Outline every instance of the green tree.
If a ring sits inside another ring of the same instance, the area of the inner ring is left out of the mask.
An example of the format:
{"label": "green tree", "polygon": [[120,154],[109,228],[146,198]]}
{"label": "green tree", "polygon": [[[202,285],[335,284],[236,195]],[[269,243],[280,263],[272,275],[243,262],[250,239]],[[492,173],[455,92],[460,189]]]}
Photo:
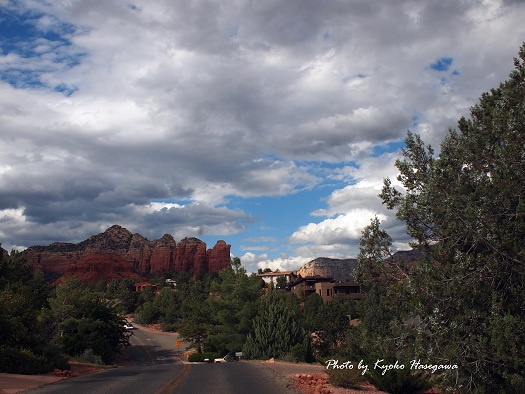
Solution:
{"label": "green tree", "polygon": [[279,289],[285,289],[285,288],[287,284],[287,280],[285,276],[278,276],[276,280],[276,288]]}
{"label": "green tree", "polygon": [[135,288],[133,280],[129,278],[124,278],[120,279],[114,279],[108,284],[106,293],[109,298],[113,299],[116,303],[116,307],[119,312],[126,314],[134,312],[137,306],[138,298],[138,294],[135,290]]}
{"label": "green tree", "polygon": [[181,300],[181,293],[177,291],[170,287],[165,287],[161,289],[154,302],[161,316],[161,322],[164,328],[170,327],[174,327],[174,324],[178,322],[182,316],[180,312]]}
{"label": "green tree", "polygon": [[210,290],[211,296],[209,300],[211,315],[213,325],[207,342],[211,349],[224,353],[240,351],[252,326],[253,320],[257,313],[258,302],[262,293],[263,281],[256,275],[247,275],[246,271],[241,265],[240,259],[234,258],[231,263],[231,267],[221,271],[218,278],[213,282]]}
{"label": "green tree", "polygon": [[350,302],[340,299],[335,299],[323,303],[318,311],[318,318],[320,323],[317,332],[319,340],[319,346],[317,346],[317,351],[320,356],[325,357],[336,354],[337,350],[345,340],[350,331],[350,322],[348,317],[350,312]]}
{"label": "green tree", "polygon": [[356,277],[366,295],[364,299],[360,301],[361,323],[358,330],[354,330],[353,335],[347,339],[347,346],[353,350],[346,350],[354,359],[366,359],[372,361],[376,359],[387,358],[391,360],[410,360],[414,353],[412,347],[408,345],[407,334],[408,336],[407,323],[414,320],[413,302],[412,295],[408,290],[412,280],[410,267],[395,259],[391,249],[392,239],[385,230],[381,229],[379,220],[376,216],[363,231],[360,241],[360,248]]}
{"label": "green tree", "polygon": [[10,256],[0,252],[0,372],[32,374],[48,372],[54,368],[67,368],[67,361],[57,347],[50,343],[45,327],[39,319],[40,311],[48,307],[46,300],[50,290],[43,279],[41,272],[34,272],[23,254],[13,251]]}
{"label": "green tree", "polygon": [[156,303],[152,301],[146,301],[141,305],[137,308],[137,312],[134,319],[137,323],[142,324],[150,324],[157,323],[161,317],[161,313]]}
{"label": "green tree", "polygon": [[307,332],[313,333],[318,330],[322,323],[321,318],[319,314],[319,310],[323,304],[323,300],[321,296],[316,293],[312,293],[306,297],[302,310],[303,318],[303,326]]}
{"label": "green tree", "polygon": [[289,354],[292,348],[298,344],[303,345],[307,342],[304,329],[300,323],[299,310],[299,306],[297,300],[291,300],[288,295],[275,291],[270,291],[262,298],[258,314],[253,323],[253,328],[249,335],[243,348],[243,355],[249,359],[258,359],[281,358]]}
{"label": "green tree", "polygon": [[525,348],[525,321],[524,317],[525,293],[525,182],[525,44],[515,60],[515,69],[499,87],[483,94],[477,104],[471,108],[470,119],[461,118],[458,123],[459,132],[451,129],[442,143],[437,159],[431,147],[425,147],[419,136],[408,133],[402,159],[395,163],[400,172],[398,179],[406,190],[399,192],[386,178],[381,197],[388,208],[396,209],[397,217],[406,223],[408,232],[415,240],[423,256],[403,286],[413,309],[413,331],[420,334],[405,339],[411,344],[415,354],[459,366],[457,377],[448,375],[448,383],[460,385],[462,391],[493,392],[525,392],[525,375],[523,371]]}
{"label": "green tree", "polygon": [[207,280],[198,279],[194,282],[190,281],[179,287],[179,282],[177,291],[183,292],[184,296],[181,301],[180,311],[182,318],[182,322],[179,328],[179,334],[195,348],[201,353],[204,349],[204,343],[208,337],[213,326],[213,322],[210,320],[211,312],[209,302],[210,293],[209,290],[209,284]]}
{"label": "green tree", "polygon": [[350,331],[350,325],[349,316],[355,313],[355,306],[353,300],[346,300],[339,298],[324,302],[322,298],[319,294],[314,293],[306,297],[302,310],[303,318],[303,326],[308,333],[314,334],[314,338],[313,345],[318,356],[323,357],[333,356],[338,353],[341,345],[345,340]]}
{"label": "green tree", "polygon": [[73,356],[80,354],[91,348],[95,354],[101,357],[104,362],[110,363],[123,347],[128,345],[129,333],[123,329],[124,319],[117,313],[112,304],[101,298],[99,294],[75,278],[68,278],[56,287],[56,292],[54,297],[50,299],[51,313],[46,317],[53,325],[54,341],[61,346],[66,353]]}

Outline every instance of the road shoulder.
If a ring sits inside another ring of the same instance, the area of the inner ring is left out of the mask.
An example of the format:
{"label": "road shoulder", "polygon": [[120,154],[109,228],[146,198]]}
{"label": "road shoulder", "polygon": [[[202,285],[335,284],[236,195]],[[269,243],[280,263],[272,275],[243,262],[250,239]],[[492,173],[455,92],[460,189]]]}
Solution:
{"label": "road shoulder", "polygon": [[14,374],[0,373],[0,394],[8,394],[17,393],[34,388],[59,381],[60,380],[64,379],[64,377],[59,377],[51,375],[28,375]]}

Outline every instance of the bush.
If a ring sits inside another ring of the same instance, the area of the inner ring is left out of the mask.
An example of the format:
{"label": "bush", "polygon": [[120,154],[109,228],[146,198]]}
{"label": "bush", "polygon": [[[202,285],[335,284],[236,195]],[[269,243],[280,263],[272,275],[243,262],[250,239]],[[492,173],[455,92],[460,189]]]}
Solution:
{"label": "bush", "polygon": [[175,323],[168,323],[164,322],[162,323],[161,324],[161,330],[167,332],[177,332],[179,327],[179,325]]}
{"label": "bush", "polygon": [[309,363],[315,361],[312,350],[311,345],[309,341],[304,341],[304,343],[294,345],[291,349],[289,353],[285,358],[286,361],[301,362],[307,362]]}
{"label": "bush", "polygon": [[95,354],[93,350],[94,349],[86,349],[81,355],[76,358],[79,360],[85,362],[99,365],[103,365],[105,364],[100,356]]}
{"label": "bush", "polygon": [[26,348],[19,348],[6,345],[0,347],[0,372],[8,373],[29,374],[40,374],[49,372],[56,368],[66,369],[68,367],[67,360],[59,353],[54,351],[54,349],[48,349],[47,353],[43,354],[36,354],[32,349]]}
{"label": "bush", "polygon": [[368,377],[371,383],[376,386],[379,390],[387,392],[391,394],[414,394],[424,390],[430,389],[432,386],[427,375],[423,373],[414,373],[409,369],[395,369],[387,371],[382,375],[383,371],[374,369],[370,371]]}
{"label": "bush", "polygon": [[352,389],[353,388],[357,388],[363,384],[366,380],[361,371],[357,369],[327,369],[327,373],[329,376],[328,382],[334,386]]}
{"label": "bush", "polygon": [[189,362],[204,362],[207,358],[207,362],[213,362],[214,359],[219,357],[220,355],[219,353],[215,352],[207,352],[203,353],[194,353],[189,356],[188,359]]}
{"label": "bush", "polygon": [[137,309],[137,313],[134,319],[137,323],[142,324],[148,324],[155,323],[158,321],[160,314],[159,310],[156,307],[153,302],[147,301],[141,306]]}

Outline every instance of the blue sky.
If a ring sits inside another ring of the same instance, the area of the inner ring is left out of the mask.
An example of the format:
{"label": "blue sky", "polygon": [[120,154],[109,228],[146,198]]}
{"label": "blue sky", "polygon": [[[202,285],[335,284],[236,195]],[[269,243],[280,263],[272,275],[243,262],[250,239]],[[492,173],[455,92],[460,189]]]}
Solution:
{"label": "blue sky", "polygon": [[246,1],[78,1],[0,0],[0,243],[7,249],[49,244],[56,241],[79,242],[117,223],[152,240],[171,233],[177,241],[185,237],[198,237],[212,247],[217,240],[225,240],[247,268],[295,269],[317,257],[356,258],[361,231],[376,214],[400,250],[408,247],[404,228],[377,198],[384,177],[396,178],[395,162],[408,129],[419,134],[436,149],[450,127],[474,105],[481,94],[507,78],[525,34],[525,4],[513,1],[383,1],[353,0],[344,2],[308,0],[250,2]]}

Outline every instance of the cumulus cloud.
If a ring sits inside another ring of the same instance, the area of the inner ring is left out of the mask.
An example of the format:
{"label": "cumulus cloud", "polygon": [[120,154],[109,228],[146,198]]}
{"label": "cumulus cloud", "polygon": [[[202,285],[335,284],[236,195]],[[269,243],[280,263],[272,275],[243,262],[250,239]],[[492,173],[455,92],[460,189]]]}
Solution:
{"label": "cumulus cloud", "polygon": [[[481,94],[507,77],[524,34],[525,4],[511,1],[473,2],[400,1],[395,3],[354,0],[349,2],[285,1],[246,2],[141,0],[135,1],[1,1],[0,58],[0,219],[4,225],[0,232],[3,245],[28,245],[57,241],[79,241],[116,223],[150,236],[214,234],[228,236],[244,233],[249,237],[254,222],[263,217],[238,201],[283,196],[330,187],[328,196],[303,222],[289,229],[290,240],[305,259],[319,253],[339,255],[354,253],[358,234],[369,215],[379,214],[394,232],[401,228],[390,213],[381,209],[376,197],[383,176],[392,174],[392,156],[381,156],[376,149],[401,142],[407,129],[420,133],[434,147]],[[273,253],[277,242],[267,241],[268,259],[278,258]],[[291,266],[292,258],[279,261],[278,266]],[[327,163],[332,171],[318,171]]]}
{"label": "cumulus cloud", "polygon": [[395,213],[386,209],[378,196],[383,185],[383,180],[387,177],[391,179],[393,185],[401,191],[402,187],[396,179],[397,171],[394,164],[396,159],[400,158],[399,154],[384,154],[377,157],[370,157],[356,162],[355,166],[343,167],[333,172],[332,177],[337,179],[346,180],[350,184],[341,189],[335,189],[326,200],[327,208],[319,209],[311,213],[313,217],[325,217],[325,219],[302,226],[290,236],[289,242],[296,245],[295,254],[302,256],[331,256],[337,258],[356,258],[359,251],[359,240],[363,230],[370,222],[372,218],[377,217],[383,226],[395,241],[394,248],[400,250],[407,249],[409,239],[406,234],[404,225],[395,218]]}
{"label": "cumulus cloud", "polygon": [[268,254],[262,254],[258,255],[251,252],[248,252],[240,257],[242,265],[251,273],[257,273],[259,269],[263,269],[269,268],[273,271],[277,270],[284,271],[296,270],[311,260],[311,258],[300,256],[289,256],[283,254],[277,257],[269,257]]}
{"label": "cumulus cloud", "polygon": [[364,227],[371,222],[369,218],[373,216],[373,212],[362,209],[357,209],[333,218],[326,219],[320,223],[311,223],[302,227],[291,235],[291,243],[308,243],[314,241],[315,244],[328,244],[332,245],[342,243],[350,239],[357,239],[360,235],[359,229]]}

